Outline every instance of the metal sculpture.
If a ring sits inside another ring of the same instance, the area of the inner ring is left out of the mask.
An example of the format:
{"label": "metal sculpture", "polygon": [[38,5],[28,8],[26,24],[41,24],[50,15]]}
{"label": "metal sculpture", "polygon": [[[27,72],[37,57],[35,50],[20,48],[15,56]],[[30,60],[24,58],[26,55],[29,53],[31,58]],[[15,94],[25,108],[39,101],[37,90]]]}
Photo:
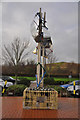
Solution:
{"label": "metal sculpture", "polygon": [[[45,57],[46,59],[48,55],[52,52],[53,52],[50,48],[52,44],[52,41],[50,36],[48,32],[48,29],[46,25],[46,12],[44,12],[44,18],[42,15],[41,9],[40,7],[40,11],[36,13],[35,17],[34,18],[38,17],[38,24],[34,19],[33,23],[35,27],[36,28],[32,27],[31,32],[33,37],[36,42],[37,44],[38,42],[38,45],[33,52],[33,53],[38,55],[37,66],[37,73],[36,77],[37,87],[43,87],[43,80],[46,73],[46,70],[44,69]],[[47,56],[46,54],[46,50],[49,49],[50,49],[50,51]],[[42,68],[42,77],[40,77],[40,68]],[[41,55],[42,57],[42,65],[41,62]]]}
{"label": "metal sculpture", "polygon": [[[51,38],[47,33],[46,36],[44,30],[46,30],[47,32],[48,29],[45,24],[46,23],[45,16],[46,18],[46,13],[44,13],[44,19],[42,16],[41,7],[40,10],[35,16],[36,17],[38,17],[38,23],[35,21],[33,21],[33,23],[36,27],[36,30],[33,25],[32,31],[33,31],[32,35],[34,39],[38,44],[38,45],[34,51],[32,52],[38,55],[37,68],[36,81],[34,81],[34,83],[36,82],[37,83],[37,87],[34,87],[35,84],[33,84],[28,88],[25,89],[23,95],[23,108],[26,109],[58,109],[58,92],[56,91],[52,88],[45,88],[43,87],[43,83],[44,77],[46,73],[46,71],[44,67],[45,59],[46,59],[45,57],[49,55],[52,51],[50,47],[51,47],[52,43]],[[47,55],[47,49],[50,49],[49,53]],[[40,69],[42,69],[42,75],[40,75]],[[41,62],[41,55],[42,57],[42,65]],[[33,83],[33,80],[32,82]]]}

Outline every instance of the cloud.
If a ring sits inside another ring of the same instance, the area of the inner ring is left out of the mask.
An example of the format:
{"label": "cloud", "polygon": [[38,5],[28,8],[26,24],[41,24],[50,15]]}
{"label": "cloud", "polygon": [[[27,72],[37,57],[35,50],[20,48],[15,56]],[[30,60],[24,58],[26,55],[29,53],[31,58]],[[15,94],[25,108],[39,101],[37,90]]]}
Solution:
{"label": "cloud", "polygon": [[[2,11],[2,7],[0,2],[0,65],[2,63],[2,59],[1,61],[2,55],[2,13],[1,15]],[[1,69],[0,68],[0,70],[1,70]]]}
{"label": "cloud", "polygon": [[49,2],[50,3],[45,2],[39,3],[35,2],[31,3],[22,2],[17,3],[15,2],[13,3],[3,3],[3,10],[2,14],[3,22],[3,44],[9,44],[15,37],[19,36],[23,39],[24,38],[29,38],[33,45],[32,48],[33,50],[33,47],[37,46],[37,45],[33,39],[30,32],[30,26],[36,12],[38,12],[40,7],[42,8],[42,11],[46,11],[46,17],[48,26],[53,42],[54,47],[54,51],[59,59],[59,61],[73,61],[77,62],[77,58],[78,44],[78,22],[77,24],[78,18],[78,3],[72,3],[66,2],[68,3],[61,2],[63,3],[57,2],[53,3]]}
{"label": "cloud", "polygon": [[79,2],[79,0],[1,0],[1,2]]}

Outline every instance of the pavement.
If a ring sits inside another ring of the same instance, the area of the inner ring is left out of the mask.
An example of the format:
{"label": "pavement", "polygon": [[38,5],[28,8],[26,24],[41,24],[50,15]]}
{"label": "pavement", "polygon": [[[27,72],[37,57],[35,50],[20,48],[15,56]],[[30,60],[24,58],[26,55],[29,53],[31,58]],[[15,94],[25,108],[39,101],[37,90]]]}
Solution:
{"label": "pavement", "polygon": [[[18,118],[28,118],[28,119],[33,118],[37,118],[36,120],[39,118],[41,118],[39,119],[44,118],[46,120],[49,118],[49,119],[52,118],[71,118],[69,119],[73,120],[74,117],[77,120],[79,117],[80,119],[80,113],[79,115],[80,107],[80,98],[72,98],[62,97],[58,97],[58,110],[37,110],[23,109],[23,98],[21,97],[0,97],[0,103],[3,103],[1,104],[0,105],[0,109],[2,106],[2,110],[0,110],[0,117],[5,118],[15,118],[15,120]],[[21,120],[23,119],[19,119]]]}

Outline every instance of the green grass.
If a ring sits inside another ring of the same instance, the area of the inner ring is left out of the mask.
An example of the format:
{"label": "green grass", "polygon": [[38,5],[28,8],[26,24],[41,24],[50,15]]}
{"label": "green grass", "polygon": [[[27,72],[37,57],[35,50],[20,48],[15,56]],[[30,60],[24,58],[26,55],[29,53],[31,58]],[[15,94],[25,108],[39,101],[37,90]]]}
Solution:
{"label": "green grass", "polygon": [[57,81],[71,81],[78,80],[78,78],[55,78],[54,76],[54,80]]}
{"label": "green grass", "polygon": [[[70,81],[78,80],[78,78],[58,78],[54,77],[54,80],[57,81],[67,81],[65,82]],[[27,79],[32,81],[36,80],[36,77],[29,77],[23,76],[19,76],[18,79],[23,78],[27,78]],[[14,78],[15,80],[15,76],[11,76]]]}
{"label": "green grass", "polygon": [[28,79],[32,81],[36,80],[36,77],[25,77]]}
{"label": "green grass", "polygon": [[[18,79],[23,78],[27,78],[27,79],[32,81],[36,80],[36,77],[30,77],[22,76],[18,76]],[[15,76],[13,76],[11,77],[15,79]]]}

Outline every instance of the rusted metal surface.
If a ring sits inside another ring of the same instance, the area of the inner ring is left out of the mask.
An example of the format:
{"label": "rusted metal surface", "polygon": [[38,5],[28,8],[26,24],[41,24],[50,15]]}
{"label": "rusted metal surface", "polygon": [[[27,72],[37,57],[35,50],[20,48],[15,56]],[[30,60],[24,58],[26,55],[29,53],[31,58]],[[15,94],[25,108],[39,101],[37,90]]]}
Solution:
{"label": "rusted metal surface", "polygon": [[21,97],[3,97],[2,100],[2,118],[76,118],[80,117],[78,116],[78,112],[80,103],[80,98],[58,98],[58,103],[59,101],[58,106],[59,106],[58,110],[31,110],[23,109],[23,98]]}

